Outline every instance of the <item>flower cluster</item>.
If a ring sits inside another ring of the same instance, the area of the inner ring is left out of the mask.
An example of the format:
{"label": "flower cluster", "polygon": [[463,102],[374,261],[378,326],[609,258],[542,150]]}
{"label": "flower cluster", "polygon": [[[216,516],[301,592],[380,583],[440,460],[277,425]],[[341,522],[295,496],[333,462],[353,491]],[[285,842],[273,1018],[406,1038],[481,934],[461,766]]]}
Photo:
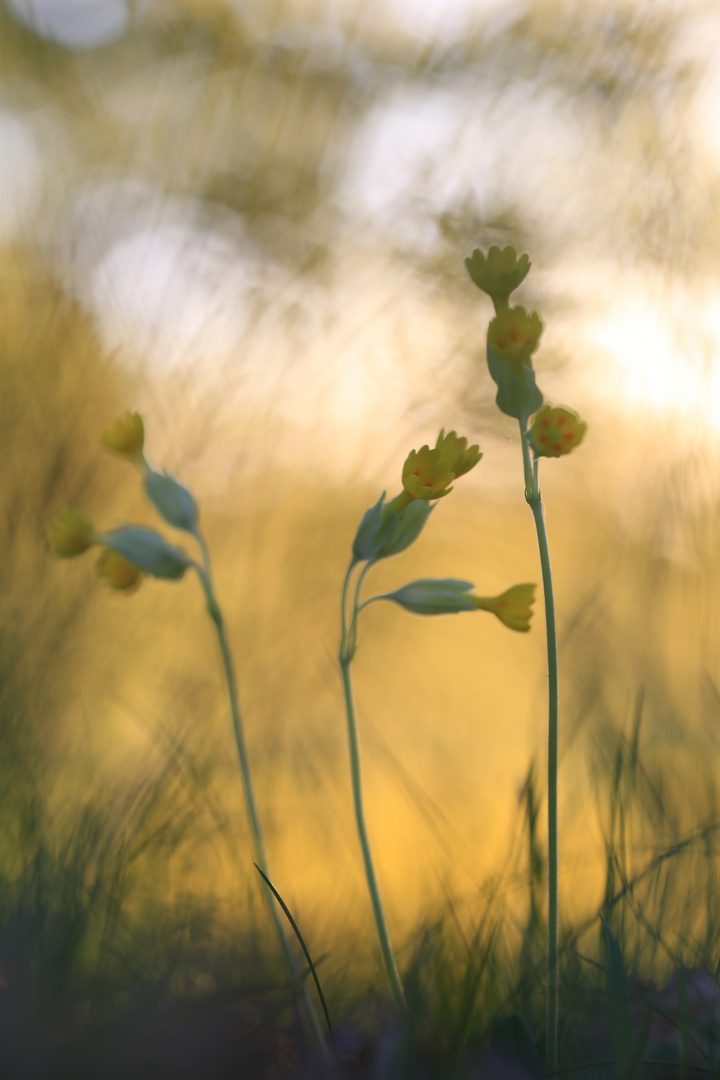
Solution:
{"label": "flower cluster", "polygon": [[[101,549],[98,564],[98,571],[103,581],[118,591],[130,591],[138,586],[144,575],[167,580],[178,580],[193,563],[183,550],[170,544],[160,533],[142,526],[126,525],[108,532],[98,532],[90,516],[82,510],[65,510],[55,516],[48,531],[47,537],[49,548],[61,557],[76,557],[96,546]],[[167,474],[156,473],[144,458],[144,426],[141,414],[128,412],[109,425],[102,433],[101,442],[105,448],[137,464],[143,470],[145,491],[165,520],[176,527],[194,531],[197,518],[195,502],[189,491]]]}
{"label": "flower cluster", "polygon": [[585,435],[586,425],[571,409],[545,407],[543,396],[536,384],[532,358],[538,347],[543,325],[537,312],[527,312],[523,306],[508,307],[510,294],[523,282],[531,266],[527,254],[518,258],[514,248],[506,247],[503,251],[491,246],[487,256],[477,249],[465,262],[472,281],[492,298],[496,314],[489,324],[487,336],[487,362],[490,373],[497,386],[496,403],[502,412],[519,420],[524,433],[531,417],[536,414],[528,439],[536,456],[558,457],[566,454],[579,445]]}
{"label": "flower cluster", "polygon": [[[375,505],[365,513],[355,536],[351,568],[359,562],[372,563],[403,551],[419,536],[429,517],[434,502],[450,493],[454,481],[474,468],[482,456],[477,445],[468,446],[467,438],[458,436],[454,430],[447,433],[441,429],[434,449],[426,445],[409,453],[402,470],[403,492],[385,505],[385,492]],[[426,578],[414,581],[392,592],[373,597],[365,604],[384,599],[393,601],[410,612],[423,615],[449,614],[463,611],[486,610],[494,612],[509,629],[528,631],[534,586],[518,586],[497,598],[478,598],[471,594],[473,583],[451,578],[437,579]],[[355,647],[354,642],[346,655],[351,655]]]}
{"label": "flower cluster", "polygon": [[127,590],[139,585],[142,573],[139,566],[111,548],[103,545],[103,535],[97,532],[91,518],[85,512],[74,510],[65,510],[56,515],[50,526],[47,536],[49,547],[59,556],[68,558],[75,557],[84,553],[94,546],[101,546],[101,552],[98,562],[98,571],[102,579],[112,587],[118,590]]}

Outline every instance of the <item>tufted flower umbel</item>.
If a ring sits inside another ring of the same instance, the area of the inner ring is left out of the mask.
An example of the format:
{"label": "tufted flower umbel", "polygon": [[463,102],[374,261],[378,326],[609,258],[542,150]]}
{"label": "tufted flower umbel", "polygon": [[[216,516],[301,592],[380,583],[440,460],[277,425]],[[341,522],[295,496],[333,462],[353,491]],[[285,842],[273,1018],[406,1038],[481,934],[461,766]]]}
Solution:
{"label": "tufted flower umbel", "polygon": [[104,548],[98,561],[98,573],[107,584],[118,591],[129,591],[139,586],[142,576],[141,568],[110,548]]}
{"label": "tufted flower umbel", "polygon": [[542,323],[536,311],[528,314],[522,306],[502,309],[491,322],[488,329],[488,347],[496,357],[507,360],[518,371],[537,349],[542,329]]}
{"label": "tufted flower umbel", "polygon": [[143,454],[144,444],[144,426],[142,418],[138,412],[127,412],[106,427],[101,436],[101,443],[106,449],[132,460],[140,460]]}
{"label": "tufted flower umbel", "polygon": [[524,254],[518,259],[515,249],[510,246],[501,251],[497,246],[492,246],[486,256],[478,249],[474,250],[471,257],[465,260],[465,264],[474,283],[491,297],[497,310],[507,307],[510,294],[521,284],[528,272],[531,264],[528,255]]}
{"label": "tufted flower umbel", "polygon": [[545,405],[537,414],[529,434],[529,439],[536,456],[559,457],[569,453],[582,441],[588,425],[579,419],[576,413],[564,408]]}
{"label": "tufted flower umbel", "polygon": [[95,543],[96,531],[91,518],[85,512],[74,510],[65,510],[56,515],[48,531],[47,537],[49,545],[56,554],[65,557],[74,557],[84,553]]}
{"label": "tufted flower umbel", "polygon": [[510,629],[520,632],[528,632],[530,628],[530,619],[533,613],[532,607],[536,585],[532,584],[523,584],[514,586],[499,596],[490,598],[471,596],[470,598],[477,609],[492,612]]}

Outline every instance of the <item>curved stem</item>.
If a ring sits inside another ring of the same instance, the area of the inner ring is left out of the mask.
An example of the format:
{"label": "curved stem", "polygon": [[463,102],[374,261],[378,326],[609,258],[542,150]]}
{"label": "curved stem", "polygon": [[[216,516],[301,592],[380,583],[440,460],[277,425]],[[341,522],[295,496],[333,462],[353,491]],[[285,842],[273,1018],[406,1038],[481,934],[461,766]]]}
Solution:
{"label": "curved stem", "polygon": [[385,968],[396,1003],[403,1013],[406,1007],[405,998],[390,942],[379,892],[364,815],[358,742],[350,670],[350,660],[340,660],[345,699],[350,756],[353,793],[356,823],[362,851],[366,876]]}
{"label": "curved stem", "polygon": [[559,988],[559,922],[558,899],[558,809],[557,792],[558,770],[558,673],[557,640],[552,577],[544,512],[538,481],[537,459],[532,463],[526,434],[527,424],[521,420],[520,427],[525,483],[525,496],[533,514],[540,556],[544,594],[546,625],[548,677],[548,957],[547,1017],[546,1022],[546,1069],[550,1074],[557,1068]]}
{"label": "curved stem", "polygon": [[372,562],[367,562],[358,576],[354,595],[353,608],[353,621],[355,624],[355,634],[356,630],[357,619],[360,609],[364,604],[359,604],[359,597],[362,586],[366,576],[373,564]]}
{"label": "curved stem", "polygon": [[[240,710],[234,666],[225,629],[223,616],[215,596],[209,552],[204,538],[198,529],[195,534],[202,556],[202,566],[194,564],[205,595],[208,612],[215,626],[219,643],[228,695],[234,735],[242,777],[247,811],[258,865],[266,877],[270,875],[261,823],[255,799]],[[293,980],[303,999],[309,1021],[327,1063],[331,1059],[306,985],[303,980],[276,904],[269,889],[264,884],[262,889]]]}
{"label": "curved stem", "polygon": [[359,747],[350,668],[356,647],[357,618],[360,609],[358,604],[360,588],[371,564],[367,563],[360,574],[355,589],[352,614],[349,629],[346,625],[346,612],[345,601],[348,584],[353,565],[349,567],[343,587],[342,632],[339,660],[341,670],[346,711],[353,796],[356,824],[362,852],[367,883],[369,891],[385,969],[398,1008],[403,1014],[406,1009],[405,997],[391,946],[378,886],[364,814]]}

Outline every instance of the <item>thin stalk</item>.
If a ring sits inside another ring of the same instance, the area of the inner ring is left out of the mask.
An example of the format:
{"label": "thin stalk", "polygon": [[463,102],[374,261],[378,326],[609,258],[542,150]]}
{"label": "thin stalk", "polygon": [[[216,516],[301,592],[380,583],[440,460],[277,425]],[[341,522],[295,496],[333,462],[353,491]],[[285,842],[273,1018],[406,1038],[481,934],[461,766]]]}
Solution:
{"label": "thin stalk", "polygon": [[[209,552],[203,536],[198,530],[195,534],[202,556],[202,566],[194,565],[205,595],[208,612],[215,626],[219,643],[228,695],[234,735],[242,777],[247,811],[255,850],[257,864],[267,878],[271,878],[260,819],[255,799],[240,710],[234,666],[225,629],[223,616],[215,595]],[[264,885],[263,892],[285,956],[293,981],[303,1000],[307,1016],[326,1064],[331,1060],[306,984],[302,978],[296,958],[286,934],[284,925],[270,890]]]}
{"label": "thin stalk", "polygon": [[546,1023],[546,1070],[553,1074],[557,1067],[559,986],[558,850],[558,809],[557,792],[558,770],[558,675],[557,642],[553,587],[546,527],[538,480],[537,459],[533,464],[526,435],[527,425],[521,419],[520,426],[525,485],[525,497],[532,511],[536,530],[542,571],[546,625],[548,669],[548,950],[547,1010]]}
{"label": "thin stalk", "polygon": [[341,670],[346,710],[353,796],[356,824],[362,852],[367,883],[369,891],[385,969],[399,1011],[404,1014],[406,1010],[405,996],[391,946],[375,872],[365,819],[363,802],[359,748],[350,667],[356,648],[358,605],[360,587],[370,565],[366,565],[361,572],[355,590],[352,615],[349,628],[346,623],[346,601],[350,577],[354,564],[350,564],[343,587],[342,616],[342,631],[339,661]]}

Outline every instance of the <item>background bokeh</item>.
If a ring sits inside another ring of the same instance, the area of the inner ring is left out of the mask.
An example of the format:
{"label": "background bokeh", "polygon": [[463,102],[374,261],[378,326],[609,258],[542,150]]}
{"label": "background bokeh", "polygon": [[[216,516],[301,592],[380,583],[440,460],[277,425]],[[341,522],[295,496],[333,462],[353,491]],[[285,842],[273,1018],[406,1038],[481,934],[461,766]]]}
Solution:
{"label": "background bokeh", "polygon": [[[3,882],[12,882],[29,850],[66,869],[69,838],[84,848],[83,883],[114,859],[117,902],[101,933],[106,947],[138,958],[122,931],[138,913],[210,904],[214,916],[265,930],[216,646],[197,582],[147,582],[130,598],[107,592],[91,560],[54,561],[43,541],[52,514],[68,506],[85,508],[103,528],[129,520],[157,525],[130,466],[99,448],[99,431],[127,408],[145,416],[149,460],[177,474],[198,496],[229,628],[274,881],[332,970],[376,970],[371,920],[353,822],[337,651],[339,591],[357,521],[383,490],[396,493],[405,454],[451,427],[481,445],[484,459],[439,506],[417,546],[372,573],[378,591],[422,575],[468,578],[484,596],[540,577],[532,520],[524,502],[517,430],[497,409],[482,353],[491,304],[470,282],[462,262],[474,247],[513,244],[534,263],[517,299],[542,314],[546,327],[535,367],[547,400],[575,408],[588,423],[586,442],[569,459],[542,463],[561,635],[561,890],[568,919],[601,903],[609,802],[622,753],[643,749],[637,858],[715,813],[718,736],[718,541],[720,537],[720,233],[719,14],[714,3],[516,0],[8,0],[0,9],[0,440],[1,454],[0,667]],[[494,887],[524,903],[522,790],[532,760],[541,794],[547,704],[541,604],[530,635],[512,634],[489,615],[423,619],[383,604],[363,615],[355,673],[369,824],[390,924],[400,944],[448,903],[476,916]]]}

